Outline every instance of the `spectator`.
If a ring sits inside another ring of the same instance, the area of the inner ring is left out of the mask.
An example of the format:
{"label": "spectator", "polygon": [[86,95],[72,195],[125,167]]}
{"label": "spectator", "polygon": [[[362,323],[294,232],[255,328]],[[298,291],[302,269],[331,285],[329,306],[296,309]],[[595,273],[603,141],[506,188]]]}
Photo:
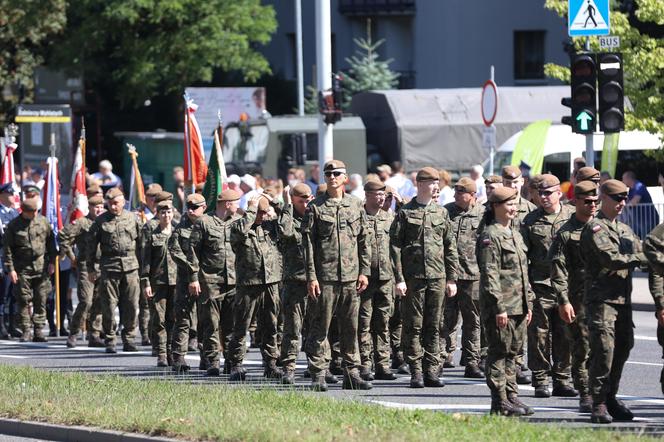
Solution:
{"label": "spectator", "polygon": [[184,186],[184,169],[179,166],[175,166],[172,171],[172,176],[174,183],[176,199],[175,204],[176,208],[181,212],[183,211],[185,197]]}
{"label": "spectator", "polygon": [[454,191],[449,185],[451,181],[451,176],[449,172],[445,170],[440,170],[439,173],[440,177],[439,184],[439,190],[438,201],[441,206],[454,201]]}
{"label": "spectator", "polygon": [[244,192],[240,200],[240,207],[243,211],[246,210],[248,202],[254,195],[260,194],[263,189],[260,186],[259,182],[256,177],[249,174],[246,174],[241,177],[240,189]]}
{"label": "spectator", "polygon": [[410,199],[416,195],[416,188],[410,179],[405,175],[403,167],[399,161],[394,161],[391,170],[394,174],[385,182],[387,186],[389,186],[396,190],[398,194],[404,198]]}
{"label": "spectator", "polygon": [[105,159],[99,163],[99,171],[93,174],[92,173],[92,177],[97,180],[101,181],[101,187],[106,191],[111,188],[115,187],[122,188],[122,182],[120,178],[112,172],[113,168],[112,164],[109,160]]}
{"label": "spectator", "polygon": [[622,181],[629,189],[628,197],[626,207],[625,216],[627,216],[627,223],[641,239],[645,239],[645,237],[659,222],[659,217],[655,207],[652,203],[652,198],[645,185],[639,181],[633,171],[626,171],[622,177]]}
{"label": "spectator", "polygon": [[320,169],[318,164],[310,166],[310,178],[305,182],[312,189],[312,194],[316,194],[317,190],[320,180]]}
{"label": "spectator", "polygon": [[478,202],[482,202],[487,199],[486,188],[484,181],[483,174],[484,170],[481,165],[477,164],[472,167],[470,172],[470,176],[475,182],[477,191],[476,192],[476,198]]}
{"label": "spectator", "polygon": [[392,176],[392,169],[389,165],[385,164],[382,164],[376,168],[378,174],[380,179],[383,183],[386,183]]}
{"label": "spectator", "polygon": [[364,201],[365,196],[363,186],[363,180],[361,174],[351,174],[349,182],[350,180],[349,186],[351,195],[356,197],[362,201]]}
{"label": "spectator", "polygon": [[245,194],[244,193],[241,188],[241,178],[236,174],[232,174],[227,177],[227,180],[228,188],[237,192],[241,195]]}

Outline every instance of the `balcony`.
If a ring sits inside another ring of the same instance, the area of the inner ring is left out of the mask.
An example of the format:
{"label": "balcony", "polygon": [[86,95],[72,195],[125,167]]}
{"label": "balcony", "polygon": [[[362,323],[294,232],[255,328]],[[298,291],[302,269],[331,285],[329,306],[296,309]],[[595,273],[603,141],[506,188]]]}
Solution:
{"label": "balcony", "polygon": [[415,0],[339,0],[339,13],[349,16],[368,16],[391,15],[414,15],[416,10],[415,4]]}

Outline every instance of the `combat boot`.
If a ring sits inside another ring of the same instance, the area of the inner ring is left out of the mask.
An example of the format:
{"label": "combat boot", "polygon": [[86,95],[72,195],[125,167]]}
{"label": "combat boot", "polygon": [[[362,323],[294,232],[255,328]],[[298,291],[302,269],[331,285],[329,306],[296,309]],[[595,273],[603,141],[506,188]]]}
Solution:
{"label": "combat boot", "polygon": [[42,343],[44,342],[48,342],[48,340],[44,335],[41,329],[39,328],[35,328],[34,333],[34,335],[32,341],[34,342],[38,342]]}
{"label": "combat boot", "polygon": [[213,361],[207,366],[206,373],[207,376],[219,376],[220,374],[220,364],[218,360],[217,361]]}
{"label": "combat boot", "polygon": [[134,344],[130,342],[127,342],[123,344],[123,352],[137,352],[139,351],[135,344]]}
{"label": "combat boot", "polygon": [[66,345],[68,349],[69,348],[75,348],[77,345],[77,339],[76,335],[72,333],[72,334],[68,336]]}
{"label": "combat boot", "polygon": [[6,327],[5,320],[6,316],[2,315],[0,315],[0,339],[9,339],[10,337],[9,333]]}
{"label": "combat boot", "polygon": [[311,388],[313,391],[324,392],[325,392],[329,389],[325,380],[325,375],[321,373],[320,375],[313,377],[312,376],[312,381]]}
{"label": "combat boot", "polygon": [[[441,388],[445,386],[444,382],[437,374],[438,370],[432,371],[428,370],[424,373],[423,382],[425,387]],[[442,372],[441,375],[442,377]]]}
{"label": "combat boot", "polygon": [[184,356],[176,354],[173,357],[172,371],[176,373],[177,374],[181,374],[186,372],[189,371],[190,367],[189,366],[186,362]]}
{"label": "combat boot", "polygon": [[525,415],[525,411],[521,408],[515,405],[508,400],[504,399],[496,398],[498,399],[492,399],[490,414],[493,414],[503,416],[521,416]]}
{"label": "combat boot", "polygon": [[378,366],[376,370],[374,378],[377,380],[396,380],[397,376],[388,368]]}
{"label": "combat boot", "polygon": [[244,382],[246,378],[246,371],[242,365],[238,364],[239,365],[234,365],[231,370],[229,377],[229,381],[232,382]]}
{"label": "combat boot", "polygon": [[116,354],[117,352],[117,350],[115,344],[109,344],[105,346],[105,352],[109,354]]}
{"label": "combat boot", "polygon": [[523,403],[516,394],[511,394],[513,395],[508,395],[508,401],[516,407],[520,408],[524,411],[524,415],[529,416],[534,414],[534,410],[530,407]]}
{"label": "combat boot", "polygon": [[592,411],[592,404],[593,404],[591,396],[587,394],[583,394],[580,396],[579,405],[579,412],[582,413],[591,413]]}
{"label": "combat boot", "polygon": [[410,388],[424,388],[424,383],[423,376],[421,370],[415,369],[411,369],[411,373]]}
{"label": "combat boot", "polygon": [[329,366],[329,370],[335,375],[343,375],[344,371],[341,366],[337,361],[333,360],[332,359]]}
{"label": "combat boot", "polygon": [[527,385],[531,384],[532,380],[530,376],[524,373],[523,370],[522,366],[517,365],[516,368],[516,380],[517,384],[522,385]]}
{"label": "combat boot", "polygon": [[95,348],[101,348],[105,347],[104,341],[99,337],[97,336],[91,336],[88,341],[88,347]]}
{"label": "combat boot", "polygon": [[336,384],[340,381],[339,380],[336,375],[332,374],[333,373],[329,370],[326,370],[325,373],[325,382],[328,384]]}
{"label": "combat boot", "polygon": [[278,380],[283,377],[283,372],[276,364],[276,360],[270,359],[266,364],[264,372],[264,377],[268,379],[273,379]]}
{"label": "combat boot", "polygon": [[539,386],[535,386],[534,396],[537,398],[548,398],[552,395],[548,387],[548,385],[537,385]]}
{"label": "combat boot", "polygon": [[478,366],[473,363],[468,363],[465,368],[464,373],[464,377],[466,378],[477,379],[481,379],[485,377],[483,373]]}
{"label": "combat boot", "polygon": [[148,336],[142,336],[141,342],[141,346],[149,346],[151,345],[151,341]]}
{"label": "combat boot", "polygon": [[188,341],[188,351],[193,352],[197,351],[198,349],[198,343],[196,338],[190,338]]}
{"label": "combat boot", "polygon": [[552,396],[561,397],[574,397],[578,396],[578,391],[568,384],[554,384],[552,392]]}
{"label": "combat boot", "polygon": [[484,357],[481,357],[479,362],[478,367],[482,372],[486,372],[486,356],[482,356]]}
{"label": "combat boot", "polygon": [[166,355],[162,354],[159,354],[157,360],[157,367],[168,367],[169,364],[168,363]]}
{"label": "combat boot", "polygon": [[28,330],[24,330],[20,335],[19,343],[20,342],[28,342],[32,341],[32,333]]}
{"label": "combat boot", "polygon": [[453,355],[454,354],[448,354],[443,364],[443,368],[455,368],[456,365],[454,364]]}
{"label": "combat boot", "polygon": [[613,419],[609,413],[608,413],[606,405],[603,403],[594,403],[592,408],[591,421],[593,423],[604,424],[608,424],[612,423]]}
{"label": "combat boot", "polygon": [[369,382],[361,378],[359,372],[356,370],[352,370],[344,374],[343,378],[342,389],[347,390],[371,390],[373,385]]}
{"label": "combat boot", "polygon": [[370,368],[361,365],[360,370],[360,376],[363,380],[368,381],[373,381],[374,377],[372,373]]}
{"label": "combat boot", "polygon": [[[204,355],[201,355],[199,359],[199,367],[198,367],[200,371],[206,371],[209,367],[210,366],[207,359]],[[230,374],[230,370],[229,368],[229,372]]]}
{"label": "combat boot", "polygon": [[620,400],[614,396],[607,398],[606,405],[608,413],[612,416],[614,421],[633,421],[634,416],[631,410]]}
{"label": "combat boot", "polygon": [[286,369],[281,379],[281,383],[285,385],[292,385],[294,384],[295,372],[293,369]]}

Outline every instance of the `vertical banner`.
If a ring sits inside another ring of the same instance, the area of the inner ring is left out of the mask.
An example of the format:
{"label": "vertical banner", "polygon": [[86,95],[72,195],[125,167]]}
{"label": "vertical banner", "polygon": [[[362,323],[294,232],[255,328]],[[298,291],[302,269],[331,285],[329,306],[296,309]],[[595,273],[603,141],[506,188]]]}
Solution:
{"label": "vertical banner", "polygon": [[601,171],[608,171],[612,177],[615,177],[618,153],[620,131],[615,133],[605,134],[601,162]]}
{"label": "vertical banner", "polygon": [[548,131],[551,124],[551,120],[541,120],[528,125],[523,131],[517,142],[512,154],[511,164],[515,166],[519,166],[522,160],[531,167],[531,177],[542,172],[544,149],[546,143]]}

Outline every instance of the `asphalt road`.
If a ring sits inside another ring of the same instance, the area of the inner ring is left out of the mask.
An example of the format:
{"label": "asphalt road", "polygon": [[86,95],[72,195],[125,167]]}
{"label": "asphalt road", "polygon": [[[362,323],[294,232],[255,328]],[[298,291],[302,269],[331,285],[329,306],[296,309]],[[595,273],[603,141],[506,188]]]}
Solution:
{"label": "asphalt road", "polygon": [[[363,392],[342,390],[340,384],[332,385],[327,393],[315,393],[308,390],[309,380],[301,377],[305,366],[304,355],[300,354],[295,387],[286,387],[263,379],[259,350],[249,349],[246,364],[249,371],[246,385],[251,388],[296,389],[312,395],[325,395],[342,400],[360,400],[386,407],[480,414],[488,413],[490,403],[489,391],[483,380],[468,380],[463,378],[463,366],[446,370],[444,376],[447,385],[441,389],[428,388],[416,390],[408,388],[409,375],[402,375],[395,381],[375,381],[373,390]],[[56,371],[67,372],[76,371],[99,375],[118,374],[140,378],[160,378],[182,383],[209,384],[228,383],[226,375],[216,378],[206,377],[202,371],[194,370],[183,376],[175,376],[167,369],[156,367],[156,358],[150,355],[150,349],[144,346],[139,353],[118,353],[114,355],[105,355],[104,350],[82,346],[68,350],[65,345],[65,338],[51,338],[48,343],[20,343],[16,341],[0,341],[0,364],[25,365]],[[627,431],[664,433],[664,397],[660,389],[659,378],[662,367],[662,351],[656,340],[656,324],[653,312],[634,312],[636,340],[624,373],[619,395],[634,411],[637,419],[631,424],[614,424],[610,427]],[[535,408],[536,414],[527,419],[534,422],[556,422],[568,425],[590,426],[589,415],[577,413],[578,398],[559,398],[537,399],[533,398],[533,387],[520,385],[522,400]],[[198,355],[191,354],[186,357],[193,369],[198,367]]]}

